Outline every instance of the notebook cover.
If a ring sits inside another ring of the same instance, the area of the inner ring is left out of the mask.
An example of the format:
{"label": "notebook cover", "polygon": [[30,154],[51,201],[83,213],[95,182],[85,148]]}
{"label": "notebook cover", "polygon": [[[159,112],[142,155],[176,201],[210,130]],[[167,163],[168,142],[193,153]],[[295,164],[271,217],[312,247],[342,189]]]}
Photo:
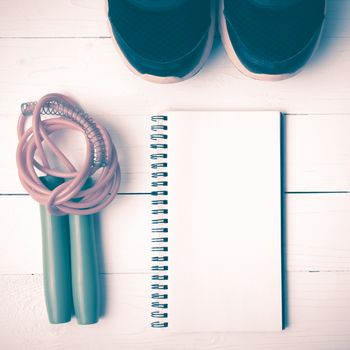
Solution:
{"label": "notebook cover", "polygon": [[157,234],[168,237],[167,250],[162,254],[169,258],[165,263],[167,270],[156,272],[168,276],[168,280],[162,282],[168,289],[155,292],[167,298],[156,305],[166,305],[166,326],[173,332],[277,331],[282,329],[281,250],[281,116],[279,112],[168,112],[166,138],[161,141],[167,144],[167,190],[165,194],[168,201],[167,232]]}

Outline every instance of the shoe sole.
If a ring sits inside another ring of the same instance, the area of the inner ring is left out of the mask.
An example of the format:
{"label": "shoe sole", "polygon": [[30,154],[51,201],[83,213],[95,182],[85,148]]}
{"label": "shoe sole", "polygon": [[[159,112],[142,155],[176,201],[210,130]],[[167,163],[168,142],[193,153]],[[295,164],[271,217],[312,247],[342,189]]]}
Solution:
{"label": "shoe sole", "polygon": [[113,42],[116,49],[123,61],[126,66],[136,75],[150,82],[155,83],[164,84],[177,83],[188,79],[192,77],[198,73],[204,65],[208,58],[211,52],[214,40],[216,25],[216,11],[215,0],[211,0],[211,25],[209,29],[208,34],[207,42],[200,60],[193,70],[186,75],[182,77],[171,76],[167,77],[162,77],[149,74],[145,74],[141,73],[131,65],[119,46],[117,41],[114,36],[111,23],[108,16],[108,0],[105,0],[105,12],[108,24],[109,32],[111,36]]}
{"label": "shoe sole", "polygon": [[[230,59],[238,70],[243,74],[248,77],[256,80],[267,81],[279,81],[288,79],[298,74],[304,67],[308,61],[310,61],[315,54],[319,47],[324,29],[325,23],[325,19],[323,22],[317,42],[313,51],[306,63],[296,71],[292,73],[280,74],[260,74],[252,72],[245,67],[240,60],[233,46],[229,36],[227,25],[224,13],[224,0],[220,0],[219,9],[219,24],[221,39],[226,52]],[[327,2],[326,0],[325,7],[325,15],[326,17]]]}

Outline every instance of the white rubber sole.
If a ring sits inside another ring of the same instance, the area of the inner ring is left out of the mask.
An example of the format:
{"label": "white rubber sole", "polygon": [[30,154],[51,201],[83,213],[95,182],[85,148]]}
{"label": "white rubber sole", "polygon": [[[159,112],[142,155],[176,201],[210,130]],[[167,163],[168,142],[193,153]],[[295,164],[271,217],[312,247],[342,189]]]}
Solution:
{"label": "white rubber sole", "polygon": [[108,24],[109,31],[116,49],[126,66],[136,75],[150,82],[163,84],[176,83],[183,81],[192,77],[198,73],[204,65],[208,58],[211,52],[214,40],[215,33],[216,27],[216,9],[215,0],[211,0],[211,25],[209,29],[207,41],[203,54],[200,60],[193,70],[183,77],[161,77],[153,75],[147,74],[143,74],[136,70],[130,63],[123,53],[118,44],[114,36],[111,24],[109,20],[108,13],[108,0],[105,0],[105,12]]}
{"label": "white rubber sole", "polygon": [[[273,74],[258,74],[250,71],[243,65],[238,56],[233,46],[229,36],[227,25],[224,14],[224,0],[220,0],[219,7],[219,25],[221,37],[222,42],[227,54],[232,62],[241,73],[248,77],[256,80],[267,81],[278,81],[288,79],[298,74],[303,68],[302,66],[298,71],[292,73],[275,75]],[[319,46],[324,28],[325,20],[323,23],[317,43],[308,61],[313,57]],[[326,1],[325,12],[325,16],[326,14],[327,2]]]}

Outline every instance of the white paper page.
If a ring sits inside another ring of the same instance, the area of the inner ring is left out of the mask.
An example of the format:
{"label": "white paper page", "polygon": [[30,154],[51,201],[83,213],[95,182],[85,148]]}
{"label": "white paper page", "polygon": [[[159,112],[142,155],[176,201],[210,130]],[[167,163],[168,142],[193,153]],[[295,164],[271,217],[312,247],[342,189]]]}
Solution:
{"label": "white paper page", "polygon": [[282,330],[281,271],[281,213],[280,112],[170,112],[168,124],[169,210],[169,330],[177,332],[273,331]]}

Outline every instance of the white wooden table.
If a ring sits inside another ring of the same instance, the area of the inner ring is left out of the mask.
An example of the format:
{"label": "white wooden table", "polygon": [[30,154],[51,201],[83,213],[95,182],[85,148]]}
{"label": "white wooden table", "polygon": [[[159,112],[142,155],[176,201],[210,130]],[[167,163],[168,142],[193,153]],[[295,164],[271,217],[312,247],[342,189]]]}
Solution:
{"label": "white wooden table", "polygon": [[[103,0],[94,0],[0,0],[0,133],[1,151],[0,211],[1,215],[0,250],[0,349],[28,349],[194,349],[265,349],[350,350],[350,81],[350,0],[330,0],[326,29],[319,51],[302,73],[290,80],[272,83],[254,81],[244,77],[232,66],[218,40],[206,66],[196,77],[180,84],[166,86],[147,83],[135,77],[126,69],[114,49],[107,29]],[[261,334],[213,333],[207,334],[171,334],[149,330],[145,318],[149,304],[149,197],[146,193],[149,187],[148,146],[149,142],[148,119],[150,114],[173,108],[184,109],[280,110],[286,113],[286,177],[287,226],[285,238],[287,290],[286,297],[287,329],[279,333]],[[75,321],[62,325],[50,325],[47,320],[42,289],[41,242],[37,204],[25,195],[19,183],[15,166],[16,124],[21,102],[35,100],[49,92],[59,92],[67,94],[78,100],[85,109],[109,128],[120,152],[123,174],[122,195],[101,215],[101,237],[99,241],[104,316],[97,325],[78,326]]]}

